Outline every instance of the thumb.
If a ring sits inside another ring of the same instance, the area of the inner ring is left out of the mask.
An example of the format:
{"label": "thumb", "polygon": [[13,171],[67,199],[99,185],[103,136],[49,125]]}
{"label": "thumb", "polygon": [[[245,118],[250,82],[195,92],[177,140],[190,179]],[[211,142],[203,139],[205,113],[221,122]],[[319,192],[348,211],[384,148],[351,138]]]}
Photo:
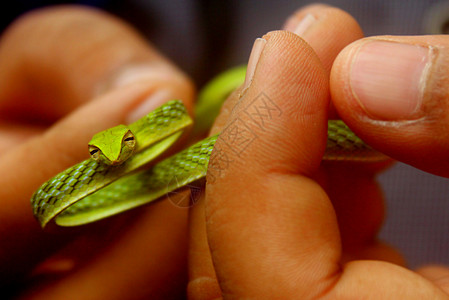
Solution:
{"label": "thumb", "polygon": [[223,294],[237,298],[287,298],[309,295],[329,287],[335,273],[335,263],[339,258],[340,241],[335,215],[329,200],[317,184],[306,177],[317,172],[325,146],[327,125],[328,83],[326,72],[315,53],[301,38],[289,32],[280,31],[269,33],[255,42],[250,56],[245,82],[238,101],[226,123],[214,147],[208,169],[205,204],[207,235],[214,267]]}
{"label": "thumb", "polygon": [[449,176],[449,161],[447,157],[449,150],[449,80],[447,76],[449,55],[449,37],[441,35],[437,36],[394,37],[390,36],[372,37],[356,41],[345,48],[336,59],[331,72],[331,90],[333,101],[342,119],[363,139],[372,146],[391,157],[432,173],[443,176]]}
{"label": "thumb", "polygon": [[447,299],[440,289],[414,273],[390,263],[368,260],[353,261],[346,264],[342,264],[342,247],[336,214],[330,200],[318,184],[309,178],[317,171],[325,146],[328,97],[328,85],[326,72],[312,49],[299,37],[287,32],[270,32],[255,43],[250,56],[245,82],[237,103],[216,142],[208,168],[205,205],[207,234],[212,260],[224,298],[329,299],[372,299],[374,290],[378,299]]}

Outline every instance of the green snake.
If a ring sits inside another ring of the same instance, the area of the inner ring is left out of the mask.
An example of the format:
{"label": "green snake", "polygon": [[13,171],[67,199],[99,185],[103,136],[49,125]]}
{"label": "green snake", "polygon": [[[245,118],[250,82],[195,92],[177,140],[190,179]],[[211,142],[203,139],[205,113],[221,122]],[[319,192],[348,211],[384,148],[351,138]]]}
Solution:
{"label": "green snake", "polygon": [[[51,221],[60,226],[75,226],[90,223],[154,201],[191,184],[204,184],[211,152],[219,135],[211,136],[196,143],[184,150],[155,164],[154,161],[175,142],[193,122],[181,101],[172,100],[151,112],[140,120],[128,125],[120,125],[95,134],[88,146],[91,157],[65,170],[43,184],[32,196],[31,203],[34,215],[43,228]],[[242,84],[245,76],[245,67],[241,66],[230,70],[220,75],[204,87],[198,98],[196,113],[198,120],[193,130],[194,134],[204,134],[212,124],[224,100],[234,89]],[[323,160],[371,161],[386,160],[385,156],[369,147],[348,128],[341,120],[328,121],[328,142]]]}

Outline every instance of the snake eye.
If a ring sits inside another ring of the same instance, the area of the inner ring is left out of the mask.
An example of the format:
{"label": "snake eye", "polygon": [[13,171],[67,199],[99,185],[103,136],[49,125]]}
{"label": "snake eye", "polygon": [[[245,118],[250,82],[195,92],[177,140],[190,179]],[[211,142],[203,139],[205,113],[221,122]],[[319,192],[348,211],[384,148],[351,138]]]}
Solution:
{"label": "snake eye", "polygon": [[98,160],[100,155],[100,151],[99,148],[98,148],[94,146],[90,146],[90,144],[88,150],[91,156],[94,160]]}
{"label": "snake eye", "polygon": [[128,147],[132,148],[136,147],[135,146],[136,141],[134,136],[132,132],[130,131],[128,131],[123,138],[123,142],[125,142]]}

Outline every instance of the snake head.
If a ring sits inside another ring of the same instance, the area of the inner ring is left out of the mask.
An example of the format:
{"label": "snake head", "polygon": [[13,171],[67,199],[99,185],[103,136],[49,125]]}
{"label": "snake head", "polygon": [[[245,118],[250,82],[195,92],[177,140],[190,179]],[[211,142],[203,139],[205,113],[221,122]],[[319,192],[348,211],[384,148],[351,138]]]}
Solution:
{"label": "snake head", "polygon": [[136,145],[136,141],[135,137],[129,128],[124,125],[120,125],[95,134],[89,143],[88,148],[90,154],[93,159],[108,165],[116,166],[121,164],[127,160],[134,152]]}

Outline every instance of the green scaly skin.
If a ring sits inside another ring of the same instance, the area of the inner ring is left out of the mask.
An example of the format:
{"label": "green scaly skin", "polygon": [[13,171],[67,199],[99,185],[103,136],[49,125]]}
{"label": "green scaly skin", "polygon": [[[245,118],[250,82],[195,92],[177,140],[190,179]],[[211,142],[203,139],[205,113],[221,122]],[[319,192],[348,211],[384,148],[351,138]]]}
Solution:
{"label": "green scaly skin", "polygon": [[[34,194],[31,199],[34,214],[43,227],[54,218],[58,225],[72,226],[88,223],[116,213],[118,205],[107,211],[101,209],[103,201],[96,195],[97,191],[107,186],[116,180],[130,173],[147,164],[153,160],[177,140],[185,128],[191,125],[192,121],[181,101],[175,100],[169,102],[150,113],[143,118],[127,126],[133,133],[137,140],[137,148],[135,154],[124,163],[117,166],[110,166],[90,158],[62,172],[42,185]],[[81,217],[74,216],[66,209],[81,199],[84,200],[78,205],[89,205],[99,208]],[[132,175],[127,183],[132,189],[132,184],[137,183]],[[118,137],[117,141],[109,141],[112,143],[121,142],[123,137]],[[60,214],[63,210],[65,214]]]}
{"label": "green scaly skin", "polygon": [[[113,130],[125,133],[131,130],[137,142],[133,155],[122,164],[112,166],[90,158],[62,172],[42,185],[32,196],[31,201],[34,215],[43,227],[52,221],[61,226],[76,226],[99,220],[156,200],[187,185],[204,181],[211,153],[218,136],[209,137],[143,171],[135,171],[149,163],[173,144],[182,133],[192,122],[181,101],[173,100],[155,110],[143,118],[127,126],[116,127],[96,135],[92,142],[97,147],[114,143],[122,143],[124,137],[119,135],[115,141],[111,139]],[[363,161],[381,161],[388,158],[373,150],[362,141],[341,121],[328,121],[328,138],[326,151],[323,159],[328,160]],[[238,67],[222,74],[205,87],[197,107],[197,118],[203,120],[195,131],[204,132],[211,126],[224,100],[234,89],[242,84],[244,79],[243,67]],[[114,153],[119,153],[121,145],[113,145]],[[105,140],[98,140],[103,135]]]}
{"label": "green scaly skin", "polygon": [[246,73],[246,65],[245,65],[232,68],[220,74],[204,86],[199,93],[198,96],[195,107],[195,121],[193,129],[193,136],[201,136],[199,137],[207,136],[208,132],[219,113],[223,101],[236,89],[243,83]]}

